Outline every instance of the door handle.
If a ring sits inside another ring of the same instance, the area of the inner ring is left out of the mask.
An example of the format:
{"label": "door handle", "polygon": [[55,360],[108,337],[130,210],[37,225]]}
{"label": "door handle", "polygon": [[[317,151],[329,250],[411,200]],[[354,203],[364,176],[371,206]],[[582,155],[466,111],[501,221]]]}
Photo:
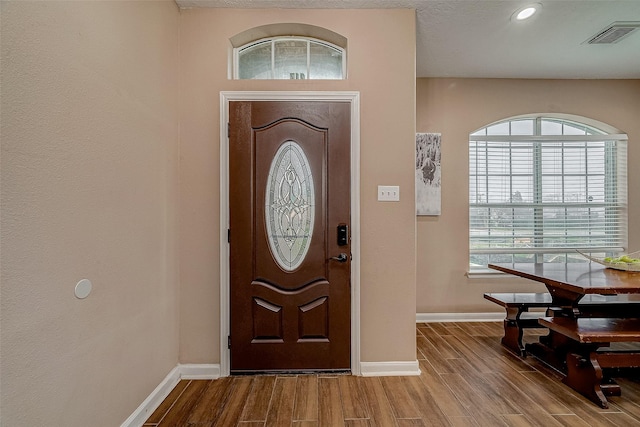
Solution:
{"label": "door handle", "polygon": [[341,253],[336,257],[332,257],[329,259],[334,260],[343,263],[347,262],[348,258],[348,255],[345,253]]}

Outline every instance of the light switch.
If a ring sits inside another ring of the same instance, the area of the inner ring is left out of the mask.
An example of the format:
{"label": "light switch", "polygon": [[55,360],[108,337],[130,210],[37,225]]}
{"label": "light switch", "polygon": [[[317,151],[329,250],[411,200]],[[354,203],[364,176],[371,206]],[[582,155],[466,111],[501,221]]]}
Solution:
{"label": "light switch", "polygon": [[400,201],[400,193],[399,186],[378,186],[378,201]]}

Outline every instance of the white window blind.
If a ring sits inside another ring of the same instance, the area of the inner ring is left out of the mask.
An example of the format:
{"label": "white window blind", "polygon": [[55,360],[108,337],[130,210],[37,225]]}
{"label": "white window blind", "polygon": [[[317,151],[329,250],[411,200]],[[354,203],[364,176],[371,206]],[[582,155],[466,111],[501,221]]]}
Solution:
{"label": "white window blind", "polygon": [[488,263],[503,262],[578,262],[587,261],[576,250],[600,256],[624,251],[627,243],[627,204],[626,135],[606,133],[583,124],[563,120],[537,117],[510,120],[488,126],[469,136],[470,270],[486,268]]}

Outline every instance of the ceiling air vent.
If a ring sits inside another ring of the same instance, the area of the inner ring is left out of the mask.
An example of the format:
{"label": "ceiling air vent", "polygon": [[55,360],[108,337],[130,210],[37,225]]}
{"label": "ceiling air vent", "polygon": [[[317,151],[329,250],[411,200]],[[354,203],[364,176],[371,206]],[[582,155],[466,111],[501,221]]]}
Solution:
{"label": "ceiling air vent", "polygon": [[612,44],[618,42],[639,28],[640,28],[640,22],[615,22],[604,30],[587,41],[588,44]]}

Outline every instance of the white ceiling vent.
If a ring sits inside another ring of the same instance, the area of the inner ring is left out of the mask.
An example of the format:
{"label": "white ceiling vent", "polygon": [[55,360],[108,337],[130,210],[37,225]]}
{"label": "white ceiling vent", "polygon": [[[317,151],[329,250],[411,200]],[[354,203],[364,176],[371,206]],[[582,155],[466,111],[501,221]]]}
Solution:
{"label": "white ceiling vent", "polygon": [[612,44],[618,42],[639,28],[640,28],[640,22],[615,22],[587,41],[588,44]]}

